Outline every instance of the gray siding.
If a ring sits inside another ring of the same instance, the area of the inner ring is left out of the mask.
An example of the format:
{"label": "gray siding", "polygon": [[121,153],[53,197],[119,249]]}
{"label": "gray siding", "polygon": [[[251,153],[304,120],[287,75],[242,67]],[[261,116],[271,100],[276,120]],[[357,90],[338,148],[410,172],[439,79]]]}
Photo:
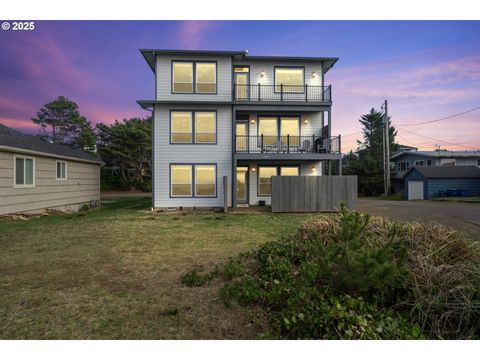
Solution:
{"label": "gray siding", "polygon": [[[230,106],[201,105],[194,106],[170,105],[156,105],[154,113],[155,129],[154,156],[155,162],[154,166],[155,170],[154,193],[154,206],[159,208],[184,206],[185,207],[223,207],[224,197],[222,183],[222,179],[226,174],[231,180],[232,174],[232,150],[231,137],[232,123]],[[217,164],[217,198],[170,198],[170,170],[168,166],[172,163],[212,163]],[[188,145],[170,144],[170,110],[217,110],[217,145],[194,144]],[[229,196],[229,206],[231,203],[231,196]]]}
{"label": "gray siding", "polygon": [[[63,181],[56,180],[56,158],[19,154],[0,151],[0,214],[34,211],[46,208],[55,208],[76,210],[81,204],[100,199],[100,165],[69,160],[61,160],[67,162],[67,180]],[[14,155],[33,157],[35,161],[35,186],[26,188],[14,187]]]}
{"label": "gray siding", "polygon": [[[157,55],[156,77],[157,81],[156,88],[157,100],[188,101],[231,101],[232,97],[232,63],[230,57],[208,56],[197,56],[193,57],[183,56],[175,56]],[[206,61],[209,60],[217,62],[217,94],[172,94],[171,90],[172,80],[172,60]]]}

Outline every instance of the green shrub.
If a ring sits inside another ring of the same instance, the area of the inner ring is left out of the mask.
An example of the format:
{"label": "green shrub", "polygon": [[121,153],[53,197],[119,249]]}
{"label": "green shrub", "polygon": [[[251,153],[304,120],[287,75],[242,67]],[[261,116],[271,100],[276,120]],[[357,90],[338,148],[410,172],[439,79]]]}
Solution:
{"label": "green shrub", "polygon": [[234,301],[244,306],[258,306],[264,310],[270,329],[266,336],[276,338],[396,339],[433,338],[480,338],[480,246],[457,232],[438,225],[416,224],[400,224],[349,211],[342,207],[339,216],[313,220],[302,225],[295,237],[264,244],[255,250],[230,260],[221,272],[226,282],[220,293],[226,303]]}
{"label": "green shrub", "polygon": [[198,270],[196,269],[195,269],[181,276],[181,283],[189,287],[197,287],[202,286],[213,279],[217,274],[217,269],[216,269],[209,273],[205,274],[200,274]]}

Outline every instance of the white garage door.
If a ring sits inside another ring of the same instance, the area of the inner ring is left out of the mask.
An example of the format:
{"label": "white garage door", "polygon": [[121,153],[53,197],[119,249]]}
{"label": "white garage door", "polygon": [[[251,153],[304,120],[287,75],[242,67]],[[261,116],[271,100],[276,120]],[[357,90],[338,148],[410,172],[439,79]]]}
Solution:
{"label": "white garage door", "polygon": [[424,199],[424,182],[422,181],[409,181],[408,184],[408,200],[411,200]]}

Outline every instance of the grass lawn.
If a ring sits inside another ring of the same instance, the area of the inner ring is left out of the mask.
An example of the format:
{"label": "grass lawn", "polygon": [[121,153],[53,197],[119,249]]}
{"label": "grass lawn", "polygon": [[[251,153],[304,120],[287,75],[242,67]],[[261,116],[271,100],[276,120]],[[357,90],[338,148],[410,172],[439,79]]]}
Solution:
{"label": "grass lawn", "polygon": [[217,280],[205,286],[192,288],[181,285],[180,276],[195,268],[206,271],[237,253],[248,250],[263,242],[294,234],[298,226],[313,215],[257,213],[221,214],[217,213],[183,214],[153,214],[143,211],[150,206],[150,198],[121,198],[109,203],[100,210],[70,215],[56,215],[23,221],[0,220],[0,339],[194,339],[217,338],[255,338],[258,330],[256,324],[250,324],[248,310],[238,307],[226,308],[218,298],[218,291],[222,284]]}

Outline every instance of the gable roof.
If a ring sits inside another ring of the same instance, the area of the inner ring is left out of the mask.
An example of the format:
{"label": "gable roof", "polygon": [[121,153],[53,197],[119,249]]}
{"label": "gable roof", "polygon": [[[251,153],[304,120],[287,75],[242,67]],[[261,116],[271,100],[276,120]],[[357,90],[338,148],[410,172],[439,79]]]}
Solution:
{"label": "gable roof", "polygon": [[404,151],[397,153],[391,157],[391,160],[395,159],[404,155],[415,155],[424,157],[443,158],[455,158],[476,157],[480,158],[480,150],[472,151],[441,151],[438,150],[434,151]]}
{"label": "gable roof", "polygon": [[30,153],[38,153],[47,156],[49,155],[55,157],[76,159],[76,160],[89,162],[102,163],[100,159],[83,151],[74,149],[64,145],[50,143],[33,136],[26,134],[0,124],[0,149],[15,151],[15,150],[19,150]]}
{"label": "gable roof", "polygon": [[419,172],[424,178],[431,179],[443,179],[476,178],[480,179],[480,168],[476,166],[414,166],[403,176],[405,177],[413,171]]}

